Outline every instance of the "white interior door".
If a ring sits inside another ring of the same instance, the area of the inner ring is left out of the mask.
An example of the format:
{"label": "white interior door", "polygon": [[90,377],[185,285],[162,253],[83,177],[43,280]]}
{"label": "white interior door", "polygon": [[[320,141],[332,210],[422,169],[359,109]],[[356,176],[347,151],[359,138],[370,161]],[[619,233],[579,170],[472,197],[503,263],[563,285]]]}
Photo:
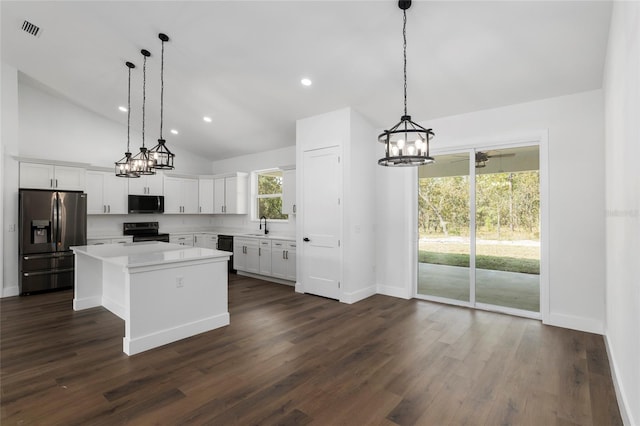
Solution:
{"label": "white interior door", "polygon": [[339,240],[341,229],[341,207],[340,203],[342,174],[339,162],[339,147],[330,147],[316,150],[304,151],[303,158],[302,222],[303,236],[302,257],[301,262],[302,268],[301,275],[304,292],[336,299],[340,299],[340,281],[341,261]]}

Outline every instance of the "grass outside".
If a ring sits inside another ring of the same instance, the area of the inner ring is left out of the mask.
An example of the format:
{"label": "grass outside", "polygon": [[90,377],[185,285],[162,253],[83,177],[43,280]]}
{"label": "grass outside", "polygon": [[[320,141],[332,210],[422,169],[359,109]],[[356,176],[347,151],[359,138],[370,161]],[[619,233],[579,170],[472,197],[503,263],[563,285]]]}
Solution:
{"label": "grass outside", "polygon": [[[494,270],[523,273],[539,275],[540,271],[539,260],[522,258],[504,257],[481,255],[476,255],[476,268],[481,269]],[[470,262],[468,254],[435,252],[420,250],[418,262],[444,265],[468,267]]]}

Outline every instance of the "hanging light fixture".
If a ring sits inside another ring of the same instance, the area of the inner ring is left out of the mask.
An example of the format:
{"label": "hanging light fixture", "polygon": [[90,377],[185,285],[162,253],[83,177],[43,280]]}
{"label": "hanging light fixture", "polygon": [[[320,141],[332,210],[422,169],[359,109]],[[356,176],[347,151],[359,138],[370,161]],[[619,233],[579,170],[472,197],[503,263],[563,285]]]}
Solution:
{"label": "hanging light fixture", "polygon": [[139,153],[133,158],[134,168],[135,172],[141,175],[151,175],[155,174],[155,170],[153,167],[153,160],[150,158],[149,153],[145,145],[145,115],[146,93],[146,59],[151,55],[149,51],[144,49],[140,51],[143,56],[143,91],[142,114],[142,146]]}
{"label": "hanging light fixture", "polygon": [[115,163],[115,173],[117,177],[136,178],[141,177],[138,173],[134,171],[133,158],[132,160],[130,149],[130,132],[131,88],[131,70],[136,66],[130,62],[125,63],[128,68],[128,89],[127,112],[127,150],[124,157],[122,159]]}
{"label": "hanging light fixture", "polygon": [[149,150],[149,155],[153,163],[153,167],[157,169],[174,169],[174,159],[175,155],[166,147],[166,142],[162,135],[163,127],[163,104],[164,82],[163,76],[164,72],[164,43],[170,40],[166,34],[160,33],[158,36],[162,43],[161,58],[161,84],[160,107],[160,137],[157,145]]}
{"label": "hanging light fixture", "polygon": [[406,11],[411,5],[411,0],[400,0],[398,3],[399,8],[403,10],[403,39],[404,61],[404,113],[399,122],[388,130],[379,135],[378,141],[385,144],[385,157],[378,160],[378,165],[389,166],[416,166],[433,163],[434,159],[429,154],[429,145],[430,141],[434,136],[432,129],[427,129],[412,121],[410,116],[407,112],[407,69],[406,38]]}

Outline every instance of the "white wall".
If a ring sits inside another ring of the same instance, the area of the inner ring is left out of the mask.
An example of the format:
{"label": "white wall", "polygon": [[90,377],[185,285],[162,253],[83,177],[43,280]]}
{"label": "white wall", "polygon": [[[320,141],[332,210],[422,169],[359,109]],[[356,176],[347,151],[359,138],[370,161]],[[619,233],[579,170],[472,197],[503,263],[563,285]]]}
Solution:
{"label": "white wall", "polygon": [[626,425],[640,425],[640,263],[640,173],[638,162],[640,155],[640,2],[614,2],[604,80],[606,117],[606,249],[607,283],[606,302],[606,338],[619,404]]}
{"label": "white wall", "polygon": [[[213,162],[212,164],[211,173],[216,174],[220,174],[236,172],[245,172],[249,173],[253,171],[276,168],[283,166],[293,166],[296,164],[295,149],[295,145],[289,147],[231,158]],[[250,220],[251,214],[246,215],[214,215],[213,224],[216,227],[230,228],[249,231],[257,231],[259,226],[258,221]],[[295,235],[295,231],[296,215],[290,215],[288,222],[269,222],[268,227],[271,233],[276,233],[290,235]],[[251,200],[248,200],[248,205],[251,209]],[[251,195],[251,188],[249,188],[249,198]]]}
{"label": "white wall", "polygon": [[[549,295],[546,323],[603,334],[605,317],[604,302],[605,287],[604,242],[604,173],[602,161],[604,155],[603,94],[600,90],[438,119],[422,124],[433,128],[436,135],[432,147],[434,151],[506,141],[515,136],[548,132],[549,182]],[[415,279],[415,256],[417,196],[415,170],[390,170],[381,167],[377,174],[376,187],[380,190],[378,236],[378,281],[379,291],[386,294],[408,297],[412,294],[412,284]]]}
{"label": "white wall", "polygon": [[18,194],[17,190],[18,174],[18,163],[11,157],[18,154],[18,125],[19,121],[18,110],[18,73],[16,69],[2,62],[1,75],[1,134],[2,166],[1,193],[2,213],[2,269],[2,297],[18,295],[18,235],[17,231],[18,217]]}

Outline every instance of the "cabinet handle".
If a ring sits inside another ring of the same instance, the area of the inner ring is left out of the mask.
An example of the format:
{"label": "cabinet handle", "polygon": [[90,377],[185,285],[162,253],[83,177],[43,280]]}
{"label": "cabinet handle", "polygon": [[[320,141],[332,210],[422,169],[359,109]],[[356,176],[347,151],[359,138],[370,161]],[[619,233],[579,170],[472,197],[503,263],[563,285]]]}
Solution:
{"label": "cabinet handle", "polygon": [[50,187],[53,188],[54,187],[53,184],[53,179],[50,179]]}
{"label": "cabinet handle", "polygon": [[285,255],[285,251],[283,249],[282,254],[282,258],[285,259],[286,259]]}
{"label": "cabinet handle", "polygon": [[106,213],[106,205],[103,205],[103,213]]}
{"label": "cabinet handle", "polygon": [[294,204],[293,207],[293,213],[296,213],[296,204]]}
{"label": "cabinet handle", "polygon": [[261,256],[261,247],[259,247],[259,256]]}
{"label": "cabinet handle", "polygon": [[200,205],[199,209],[199,213],[202,213],[202,208]]}
{"label": "cabinet handle", "polygon": [[108,213],[110,213],[110,205],[108,205]]}
{"label": "cabinet handle", "polygon": [[58,179],[55,179],[55,187],[58,188]]}
{"label": "cabinet handle", "polygon": [[288,251],[285,251],[285,259],[289,260],[288,259]]}

